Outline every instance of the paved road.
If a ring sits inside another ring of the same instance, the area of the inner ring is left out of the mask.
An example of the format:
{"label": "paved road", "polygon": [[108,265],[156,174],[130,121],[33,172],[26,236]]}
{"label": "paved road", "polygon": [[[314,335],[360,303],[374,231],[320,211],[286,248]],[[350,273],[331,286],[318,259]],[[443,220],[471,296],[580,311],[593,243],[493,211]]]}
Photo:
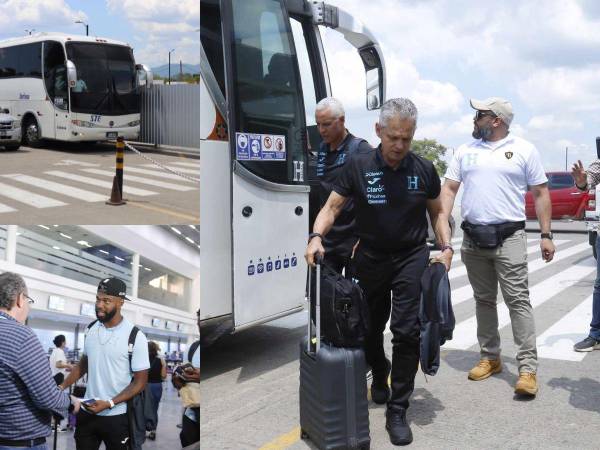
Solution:
{"label": "paved road", "polygon": [[[441,366],[437,375],[426,379],[422,373],[417,374],[415,391],[408,414],[415,438],[412,448],[419,449],[589,449],[599,449],[598,432],[600,425],[600,352],[576,353],[571,350],[573,343],[586,336],[591,316],[591,296],[595,274],[595,264],[585,234],[555,233],[558,252],[554,263],[546,264],[540,260],[538,232],[530,232],[528,245],[531,297],[535,310],[540,361],[539,374],[540,392],[535,400],[523,401],[512,394],[518,374],[510,324],[504,305],[499,304],[504,371],[488,380],[477,382],[467,381],[467,371],[479,360],[472,294],[459,253],[450,274],[457,322],[454,339],[444,346]],[[202,415],[202,449],[268,449],[283,448],[298,449],[315,448],[299,439],[298,398],[298,342],[305,332],[306,312],[223,338],[211,348],[203,350]],[[384,407],[369,403],[372,449],[393,449],[384,427]],[[386,337],[386,352],[391,355],[390,333]]]}
{"label": "paved road", "polygon": [[[160,224],[199,223],[199,183],[166,171],[130,151],[125,153],[124,196],[129,202],[125,206],[109,206],[104,203],[110,196],[115,167],[115,151],[113,146],[102,145],[52,143],[42,148],[23,147],[15,152],[0,151],[0,223],[45,224]],[[146,153],[154,160],[190,177],[199,179],[199,161],[182,155],[167,155],[159,153]]]}

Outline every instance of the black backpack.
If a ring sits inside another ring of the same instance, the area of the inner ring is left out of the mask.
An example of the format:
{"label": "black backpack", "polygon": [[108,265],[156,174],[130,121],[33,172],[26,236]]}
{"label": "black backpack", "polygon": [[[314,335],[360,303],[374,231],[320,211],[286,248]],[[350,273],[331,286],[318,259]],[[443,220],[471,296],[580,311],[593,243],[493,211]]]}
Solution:
{"label": "black backpack", "polygon": [[443,263],[434,263],[426,268],[421,278],[421,294],[419,314],[420,332],[420,362],[422,371],[428,375],[435,375],[440,365],[440,348],[447,340],[451,340],[455,324],[455,318],[452,307],[451,298],[451,291],[447,272]]}
{"label": "black backpack", "polygon": [[[363,347],[368,333],[369,321],[369,310],[362,290],[356,282],[343,276],[323,263],[321,269],[320,293],[321,317],[321,340],[336,347]],[[312,300],[316,298],[316,284],[314,281],[310,287]],[[316,317],[314,309],[316,302],[312,301],[311,306],[311,317]],[[313,276],[313,280],[317,277]]]}

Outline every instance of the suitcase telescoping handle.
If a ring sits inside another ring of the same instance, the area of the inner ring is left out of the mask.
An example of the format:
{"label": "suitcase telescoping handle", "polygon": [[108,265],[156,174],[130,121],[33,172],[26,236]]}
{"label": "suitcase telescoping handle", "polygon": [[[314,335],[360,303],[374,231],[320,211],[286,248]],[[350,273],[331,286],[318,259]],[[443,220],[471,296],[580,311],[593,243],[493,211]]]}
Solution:
{"label": "suitcase telescoping handle", "polygon": [[[315,291],[316,295],[315,313],[316,343],[316,352],[320,351],[321,341],[321,328],[320,323],[321,319],[320,300],[321,265],[323,258],[318,252],[315,256],[316,276],[316,287]],[[307,352],[311,352],[312,332],[312,318],[311,313],[312,309],[311,307],[313,299],[311,298],[312,286],[312,269],[309,265],[308,270],[308,292],[309,314],[307,338]]]}

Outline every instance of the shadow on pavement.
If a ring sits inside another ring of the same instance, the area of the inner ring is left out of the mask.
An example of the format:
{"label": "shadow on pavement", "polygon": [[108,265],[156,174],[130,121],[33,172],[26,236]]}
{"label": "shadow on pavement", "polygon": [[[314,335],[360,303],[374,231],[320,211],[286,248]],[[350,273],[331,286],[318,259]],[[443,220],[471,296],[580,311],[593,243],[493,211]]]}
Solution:
{"label": "shadow on pavement", "polygon": [[438,411],[443,411],[445,408],[440,400],[437,398],[425,388],[415,388],[410,404],[410,408],[408,410],[408,415],[412,423],[419,426],[425,426],[433,423]]}
{"label": "shadow on pavement", "polygon": [[299,359],[299,342],[306,332],[306,327],[302,326],[295,328],[286,328],[265,325],[252,328],[232,335],[225,336],[206,349],[202,350],[202,379],[206,380],[235,369],[242,368],[237,381],[245,381],[274,370],[279,367]]}
{"label": "shadow on pavement", "polygon": [[569,402],[575,408],[598,413],[600,414],[600,382],[589,378],[582,378],[578,380],[564,377],[550,379],[547,385],[553,389],[564,389],[570,393]]}

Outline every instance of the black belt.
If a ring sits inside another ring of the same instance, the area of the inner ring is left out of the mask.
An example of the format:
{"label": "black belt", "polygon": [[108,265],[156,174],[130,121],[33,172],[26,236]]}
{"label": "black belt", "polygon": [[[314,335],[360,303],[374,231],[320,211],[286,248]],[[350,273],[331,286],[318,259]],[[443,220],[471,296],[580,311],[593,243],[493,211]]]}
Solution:
{"label": "black belt", "polygon": [[45,437],[39,437],[41,438],[22,440],[9,440],[0,438],[0,446],[17,447],[32,447],[43,444],[47,441]]}

